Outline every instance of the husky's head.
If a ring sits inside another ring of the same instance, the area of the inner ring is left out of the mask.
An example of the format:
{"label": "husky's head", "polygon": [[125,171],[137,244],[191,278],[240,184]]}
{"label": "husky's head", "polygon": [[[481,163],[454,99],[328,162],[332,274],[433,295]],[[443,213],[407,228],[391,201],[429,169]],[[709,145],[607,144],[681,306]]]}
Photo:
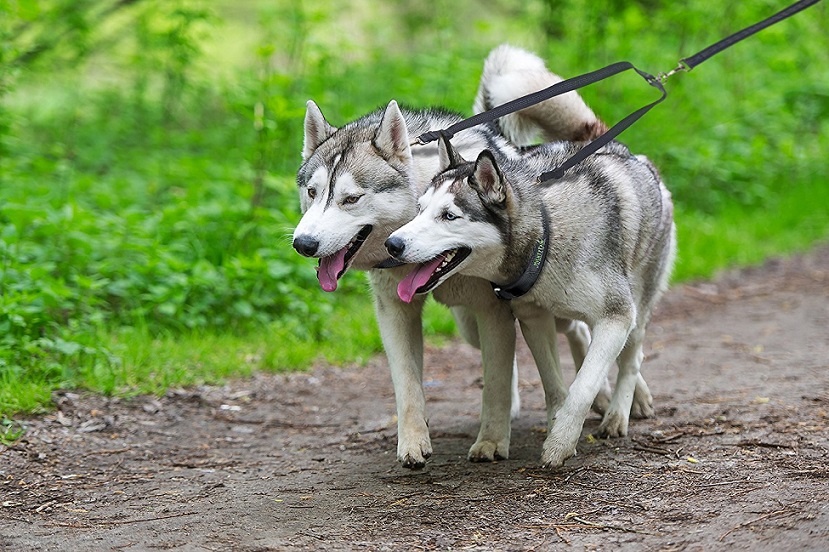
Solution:
{"label": "husky's head", "polygon": [[319,259],[318,278],[324,291],[335,291],[338,280],[352,265],[367,270],[388,257],[382,243],[389,233],[411,219],[415,212],[416,189],[411,185],[412,159],[406,122],[396,102],[392,100],[385,109],[368,115],[338,129],[328,123],[315,103],[310,100],[307,105],[302,165],[297,175],[302,217],[293,234],[293,246],[302,255]]}
{"label": "husky's head", "polygon": [[487,278],[498,265],[503,254],[509,219],[509,188],[490,150],[483,150],[474,163],[465,161],[442,136],[439,146],[441,172],[434,178],[430,186],[418,201],[419,212],[413,220],[391,234],[385,244],[391,256],[405,263],[417,263],[416,268],[398,285],[398,295],[403,301],[410,302],[415,294],[425,293],[435,288],[453,273],[461,272]]}

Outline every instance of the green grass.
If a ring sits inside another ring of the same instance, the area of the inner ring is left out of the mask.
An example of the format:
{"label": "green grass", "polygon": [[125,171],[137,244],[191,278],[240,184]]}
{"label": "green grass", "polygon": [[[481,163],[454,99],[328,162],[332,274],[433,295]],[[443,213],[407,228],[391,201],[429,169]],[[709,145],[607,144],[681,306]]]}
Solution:
{"label": "green grass", "polygon": [[767,201],[763,208],[749,208],[738,205],[728,206],[714,215],[679,209],[675,216],[677,227],[679,252],[674,277],[674,282],[708,278],[727,268],[755,265],[772,256],[784,256],[807,250],[815,244],[829,240],[829,186],[817,179],[797,182]]}
{"label": "green grass", "polygon": [[25,433],[25,426],[18,422],[7,418],[3,418],[0,422],[0,445],[11,446]]}
{"label": "green grass", "polygon": [[196,330],[157,335],[142,327],[122,327],[116,330],[102,330],[97,336],[98,343],[108,354],[85,357],[80,353],[74,352],[59,359],[54,368],[62,378],[56,383],[53,373],[37,377],[32,370],[24,377],[15,377],[0,381],[0,403],[8,415],[17,412],[40,412],[50,403],[50,391],[55,388],[83,388],[109,395],[163,394],[168,388],[202,384],[219,384],[232,377],[246,377],[257,371],[276,372],[304,370],[318,363],[364,363],[383,347],[376,326],[370,297],[359,294],[342,296],[323,340],[301,334],[297,329],[277,322],[237,334],[216,331]]}

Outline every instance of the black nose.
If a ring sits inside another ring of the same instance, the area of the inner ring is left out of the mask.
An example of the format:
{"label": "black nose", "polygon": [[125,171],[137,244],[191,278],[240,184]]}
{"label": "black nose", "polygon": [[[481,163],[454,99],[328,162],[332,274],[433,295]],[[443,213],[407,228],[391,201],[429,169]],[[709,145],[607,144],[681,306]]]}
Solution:
{"label": "black nose", "polygon": [[390,254],[394,257],[398,257],[404,252],[405,246],[403,240],[398,237],[391,237],[386,240],[384,244]]}
{"label": "black nose", "polygon": [[306,235],[301,235],[293,239],[293,246],[296,251],[305,256],[312,256],[317,252],[320,242]]}

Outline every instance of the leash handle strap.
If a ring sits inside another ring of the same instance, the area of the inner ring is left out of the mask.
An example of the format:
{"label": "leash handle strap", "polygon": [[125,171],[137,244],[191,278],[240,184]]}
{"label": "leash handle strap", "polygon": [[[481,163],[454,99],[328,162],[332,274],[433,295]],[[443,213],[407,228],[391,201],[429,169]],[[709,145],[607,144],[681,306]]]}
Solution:
{"label": "leash handle strap", "polygon": [[738,42],[807,8],[820,2],[822,0],[801,0],[782,10],[766,19],[735,33],[691,56],[682,59],[680,62],[686,66],[688,71],[720,52],[732,46]]}
{"label": "leash handle strap", "polygon": [[449,140],[458,132],[520,110],[554,97],[605,79],[632,68],[651,85],[663,92],[660,98],[634,112],[612,127],[607,132],[591,142],[554,170],[543,173],[539,178],[540,182],[561,178],[566,170],[581,162],[620,134],[668,96],[663,84],[668,77],[677,72],[689,71],[706,60],[740,41],[817,3],[822,0],[801,0],[766,19],[729,36],[691,56],[681,59],[678,67],[668,73],[661,73],[657,78],[634,67],[631,63],[625,61],[615,63],[601,69],[562,81],[550,87],[506,103],[459,122],[443,130],[426,132],[415,139],[415,143],[423,145],[438,139],[442,134]]}
{"label": "leash handle strap", "polygon": [[608,78],[634,67],[628,62],[617,62],[601,69],[561,81],[552,86],[516,99],[475,115],[457,123],[443,130],[429,131],[417,137],[414,142],[423,145],[435,141],[442,135],[449,139],[459,132],[486,122],[492,121],[501,117],[526,108],[546,100]]}
{"label": "leash handle strap", "polygon": [[461,121],[443,130],[426,132],[417,137],[415,141],[422,145],[436,140],[442,135],[449,139],[459,132],[520,110],[557,96],[600,81],[628,70],[633,69],[651,85],[663,92],[660,98],[629,115],[584,147],[554,170],[543,173],[539,178],[540,182],[562,177],[565,171],[587,158],[620,134],[667,97],[667,92],[659,79],[637,68],[629,61],[621,61],[592,72],[586,73],[560,82],[552,86],[516,99]]}

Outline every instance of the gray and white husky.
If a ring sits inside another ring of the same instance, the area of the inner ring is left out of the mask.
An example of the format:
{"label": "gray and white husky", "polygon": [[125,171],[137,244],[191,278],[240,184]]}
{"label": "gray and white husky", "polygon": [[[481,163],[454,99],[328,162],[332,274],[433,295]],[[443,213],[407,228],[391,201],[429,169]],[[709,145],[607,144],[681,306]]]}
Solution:
{"label": "gray and white husky", "polygon": [[[423,353],[421,313],[425,297],[413,294],[430,290],[436,283],[390,261],[384,243],[392,232],[411,220],[417,212],[417,200],[439,168],[438,145],[412,146],[411,139],[428,130],[445,128],[461,120],[461,115],[438,109],[415,110],[401,109],[395,101],[340,128],[330,126],[315,103],[308,101],[302,162],[297,178],[303,216],[294,231],[293,244],[298,253],[319,259],[318,277],[323,290],[335,291],[338,281],[349,268],[369,271],[379,329],[389,362],[396,398],[398,422],[398,460],[407,468],[422,468],[431,451],[422,385]],[[461,336],[482,350],[484,378],[480,432],[468,455],[472,461],[487,461],[508,457],[510,407],[516,414],[518,402],[514,357],[515,321],[509,304],[494,298],[487,281],[461,275],[448,279],[433,296],[452,308]],[[472,156],[487,148],[506,158],[519,158],[518,146],[532,139],[532,128],[547,138],[578,139],[591,128],[600,129],[602,125],[577,94],[571,93],[501,120],[501,128],[494,125],[480,126],[457,134],[454,141],[459,151]],[[493,101],[501,103],[551,85],[559,81],[534,54],[505,45],[495,49],[486,60],[475,109],[484,109]],[[584,324],[564,320],[556,322],[559,330],[566,333],[577,368],[582,363],[590,338]],[[538,365],[545,384],[562,378],[548,372],[559,365],[557,361]],[[609,385],[595,404],[602,412],[609,404]],[[650,396],[643,396],[643,411],[649,408]],[[397,292],[410,294],[405,302],[398,299]],[[556,340],[553,328],[545,339]]]}
{"label": "gray and white husky", "polygon": [[409,223],[393,233],[387,241],[388,252],[404,263],[420,263],[413,272],[429,271],[429,278],[439,284],[460,274],[486,279],[497,289],[508,287],[528,271],[538,277],[528,291],[510,302],[536,362],[557,362],[556,342],[548,337],[551,316],[585,321],[590,327],[592,338],[585,360],[558,411],[543,447],[542,461],[545,466],[558,467],[573,454],[591,403],[601,389],[614,359],[618,364],[618,377],[610,405],[599,427],[600,436],[626,436],[635,387],[644,384],[639,375],[645,331],[654,306],[666,288],[674,260],[676,244],[671,197],[653,165],[643,156],[633,156],[621,143],[613,142],[569,171],[559,181],[537,184],[538,175],[559,165],[580,148],[578,144],[560,142],[538,146],[519,158],[497,158],[488,149],[480,153],[474,162],[466,162],[443,137],[440,143],[441,169],[419,201],[419,214]]}

